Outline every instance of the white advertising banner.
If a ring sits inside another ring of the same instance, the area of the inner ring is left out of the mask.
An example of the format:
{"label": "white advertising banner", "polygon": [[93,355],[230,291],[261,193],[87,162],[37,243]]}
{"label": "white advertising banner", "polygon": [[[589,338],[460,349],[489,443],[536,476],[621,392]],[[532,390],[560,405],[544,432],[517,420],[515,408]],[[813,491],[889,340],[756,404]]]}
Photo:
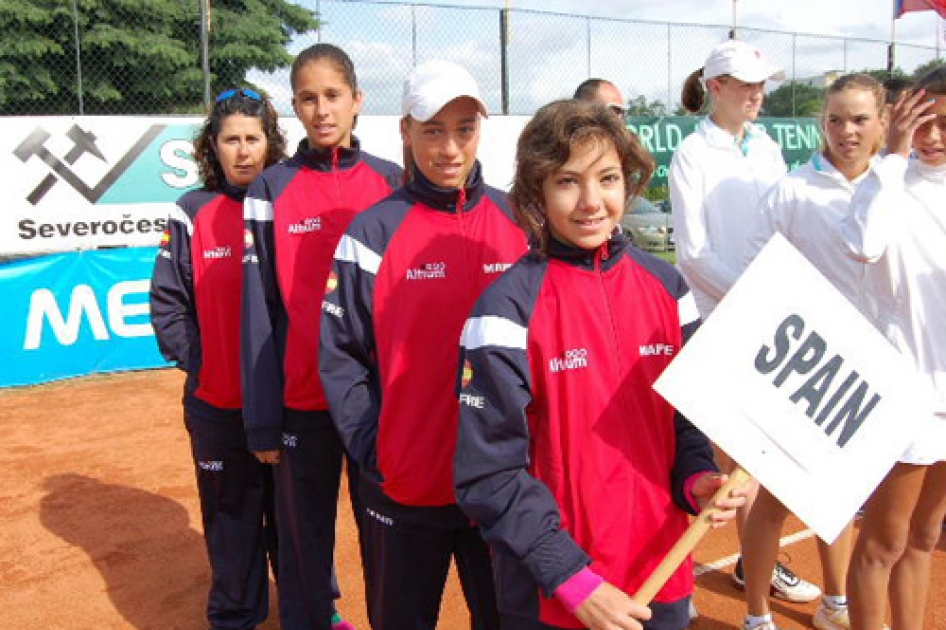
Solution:
{"label": "white advertising banner", "polygon": [[655,384],[657,390],[823,539],[832,542],[912,441],[916,419],[930,413],[934,394],[886,339],[782,236],[777,233]]}
{"label": "white advertising banner", "polygon": [[[186,191],[198,184],[198,173],[192,158],[192,140],[202,119],[195,117],[0,117],[0,171],[3,175],[3,211],[0,215],[0,256],[54,252],[105,247],[158,245],[171,205]],[[512,180],[516,140],[528,117],[493,117],[484,122],[479,154],[487,183],[507,190]],[[398,116],[361,117],[356,132],[367,152],[402,163]],[[288,116],[280,121],[289,139],[289,154],[305,134],[297,119]]]}

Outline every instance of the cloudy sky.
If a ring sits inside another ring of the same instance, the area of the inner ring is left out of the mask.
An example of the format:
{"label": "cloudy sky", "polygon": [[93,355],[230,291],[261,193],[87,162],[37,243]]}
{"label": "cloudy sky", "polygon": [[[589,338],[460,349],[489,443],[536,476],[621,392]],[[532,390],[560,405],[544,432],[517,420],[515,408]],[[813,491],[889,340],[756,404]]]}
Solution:
{"label": "cloudy sky", "polygon": [[[737,26],[843,36],[888,39],[891,33],[893,0],[599,0],[592,3],[585,0],[508,0],[512,8],[623,18],[663,21],[731,25],[734,5],[736,9]],[[911,42],[926,46],[934,46],[939,20],[934,11],[908,13],[897,21],[897,41]],[[504,6],[503,0],[440,0],[437,4],[456,6]]]}
{"label": "cloudy sky", "polygon": [[[513,9],[507,52],[509,75],[506,98],[509,114],[528,114],[552,99],[570,96],[576,85],[591,75],[613,80],[630,99],[640,95],[676,106],[684,77],[701,64],[710,48],[726,37],[733,20],[733,0],[508,0]],[[436,56],[464,64],[477,79],[491,112],[500,112],[504,100],[501,74],[498,11],[507,0],[432,0],[428,6],[342,0],[296,0],[319,13],[324,24],[320,32],[299,36],[290,48],[293,53],[320,40],[339,44],[352,56],[366,97],[365,115],[397,114],[401,82],[412,66]],[[735,0],[738,36],[755,44],[786,70],[789,77],[814,78],[830,71],[850,71],[886,67],[886,42],[891,36],[893,0]],[[934,11],[910,13],[896,21],[897,65],[909,72],[936,56],[936,46],[946,50],[941,21]],[[288,76],[283,72],[252,80],[272,93],[281,111],[289,112]],[[828,37],[793,36],[789,33],[806,33]]]}

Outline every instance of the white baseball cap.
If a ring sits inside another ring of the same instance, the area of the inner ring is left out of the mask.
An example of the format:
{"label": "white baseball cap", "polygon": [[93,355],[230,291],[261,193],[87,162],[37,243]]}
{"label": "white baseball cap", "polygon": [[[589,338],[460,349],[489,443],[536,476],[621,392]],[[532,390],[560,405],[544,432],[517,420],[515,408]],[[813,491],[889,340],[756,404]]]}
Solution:
{"label": "white baseball cap", "polygon": [[470,73],[460,65],[444,60],[432,60],[415,67],[409,74],[404,82],[402,102],[402,116],[410,116],[420,122],[426,122],[432,118],[447,104],[457,98],[468,97],[475,100],[481,113],[484,117],[488,116],[486,106],[481,97],[477,83]]}
{"label": "white baseball cap", "polygon": [[782,69],[768,61],[757,48],[748,43],[737,40],[728,40],[714,47],[705,61],[702,78],[705,80],[721,76],[728,75],[747,83],[757,83],[768,80],[783,81],[786,75]]}

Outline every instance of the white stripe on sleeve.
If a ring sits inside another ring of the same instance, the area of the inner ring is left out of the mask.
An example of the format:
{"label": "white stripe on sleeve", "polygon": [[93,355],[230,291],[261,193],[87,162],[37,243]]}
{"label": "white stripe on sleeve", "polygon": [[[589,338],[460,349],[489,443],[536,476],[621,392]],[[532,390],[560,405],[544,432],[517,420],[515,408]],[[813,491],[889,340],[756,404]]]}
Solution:
{"label": "white stripe on sleeve", "polygon": [[527,346],[527,328],[502,317],[494,316],[484,316],[468,319],[464,327],[460,341],[462,346],[468,350],[471,350],[486,346],[497,346],[525,350]]}
{"label": "white stripe on sleeve", "polygon": [[695,323],[700,317],[692,292],[688,292],[678,300],[678,315],[681,326],[684,326]]}
{"label": "white stripe on sleeve", "polygon": [[269,201],[255,198],[247,196],[245,200],[244,205],[244,220],[249,221],[251,220],[260,222],[267,221],[273,221],[274,215],[273,204]]}
{"label": "white stripe on sleeve", "polygon": [[193,231],[194,227],[191,219],[186,212],[176,205],[174,205],[169,212],[169,218],[174,221],[180,222],[185,226],[188,236],[193,236]]}
{"label": "white stripe on sleeve", "polygon": [[354,263],[363,270],[376,276],[382,260],[380,256],[362,243],[345,233],[339,242],[335,252],[334,258],[339,261]]}

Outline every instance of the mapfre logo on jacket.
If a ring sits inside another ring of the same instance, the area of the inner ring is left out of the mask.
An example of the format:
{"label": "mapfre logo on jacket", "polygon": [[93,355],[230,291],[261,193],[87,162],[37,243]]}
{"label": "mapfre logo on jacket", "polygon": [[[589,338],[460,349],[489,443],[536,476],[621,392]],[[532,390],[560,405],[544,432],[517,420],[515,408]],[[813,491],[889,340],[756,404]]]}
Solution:
{"label": "mapfre logo on jacket", "polygon": [[641,357],[662,356],[674,356],[676,352],[676,348],[674,345],[666,343],[654,343],[654,344],[639,345],[639,352]]}

